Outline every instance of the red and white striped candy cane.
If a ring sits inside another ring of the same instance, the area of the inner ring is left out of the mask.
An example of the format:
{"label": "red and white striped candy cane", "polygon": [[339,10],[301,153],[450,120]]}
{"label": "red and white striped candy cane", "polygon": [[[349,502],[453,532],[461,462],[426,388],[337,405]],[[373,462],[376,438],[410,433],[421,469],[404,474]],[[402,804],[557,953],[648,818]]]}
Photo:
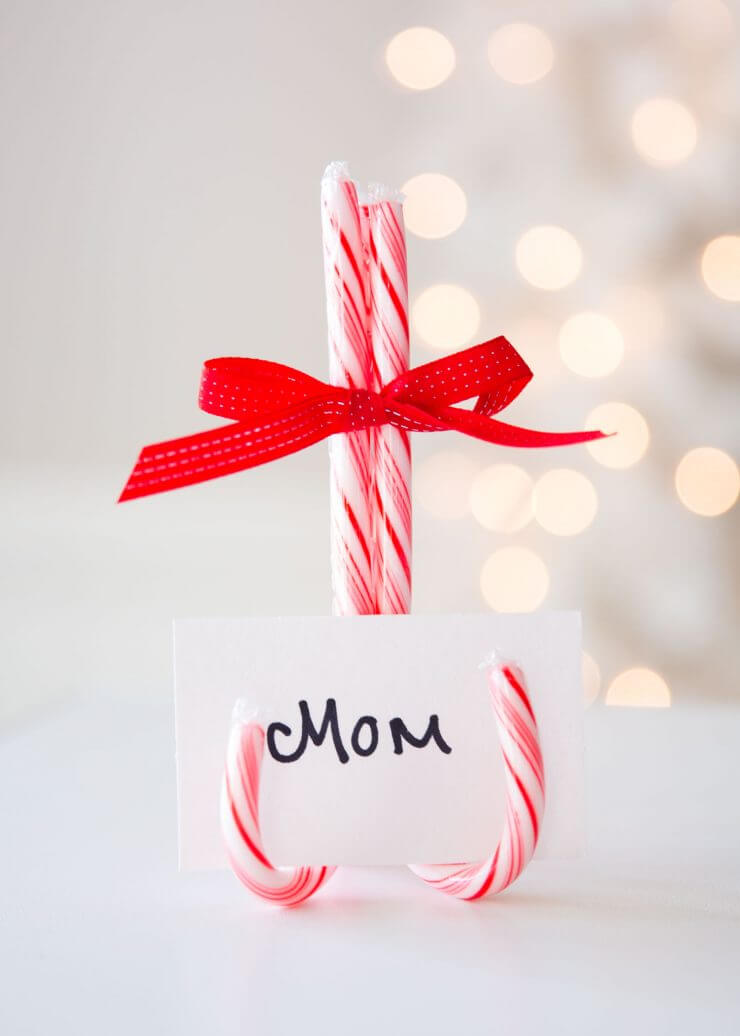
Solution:
{"label": "red and white striped candy cane", "polygon": [[522,673],[513,663],[500,661],[495,655],[484,665],[504,761],[506,796],[506,816],[504,830],[499,843],[493,854],[483,862],[468,864],[411,865],[410,869],[435,889],[464,900],[474,900],[501,892],[517,878],[533,855],[538,840],[545,802],[545,783],[543,762],[536,721]]}
{"label": "red and white striped candy cane", "polygon": [[259,814],[259,795],[265,736],[264,730],[254,717],[244,715],[243,708],[239,702],[235,710],[228,742],[226,763],[222,783],[220,812],[222,831],[231,868],[239,879],[251,892],[264,899],[283,906],[294,906],[308,899],[332,876],[335,867],[315,867],[275,868],[267,858],[262,842]]}
{"label": "red and white striped candy cane", "polygon": [[[371,185],[369,196],[370,253],[369,258],[370,290],[370,338],[378,381],[376,390],[407,371],[409,366],[409,336],[406,246],[400,193],[378,185]],[[384,614],[408,614],[411,603],[411,453],[408,433],[390,426],[375,429],[375,508],[376,543],[374,575],[377,612]]]}
{"label": "red and white striped candy cane", "polygon": [[[359,206],[356,189],[342,163],[331,164],[322,180],[322,212],[331,381],[352,388],[378,388],[409,368],[406,251],[400,200],[393,192],[375,187],[368,206]],[[410,447],[407,434],[389,427],[334,436],[330,442],[331,480],[331,556],[335,614],[407,613],[410,609],[411,571]],[[411,865],[411,870],[434,888],[461,899],[473,900],[502,891],[516,879],[535,852],[545,803],[544,771],[536,721],[520,669],[493,657],[484,665],[504,759],[507,820],[498,846],[490,859],[474,864]],[[274,868],[263,851],[259,820],[259,780],[264,751],[264,730],[255,719],[241,720],[237,714],[230,735],[221,801],[221,818],[230,864],[241,881],[256,895],[283,905],[295,905],[310,897],[332,874],[335,867]]]}
{"label": "red and white striped candy cane", "polygon": [[[537,727],[523,675],[516,665],[493,657],[484,665],[503,756],[506,794],[506,816],[504,830],[495,852],[487,859],[478,863],[410,865],[410,869],[430,886],[456,898],[472,901],[500,892],[514,882],[534,854],[538,839],[545,805],[545,777]],[[308,899],[332,876],[335,866],[275,868],[265,854],[260,830],[259,807],[260,776],[264,753],[265,731],[254,716],[243,716],[243,709],[237,704],[229,740],[221,796],[221,824],[231,868],[247,888],[257,896],[280,905],[294,906]]]}
{"label": "red and white striped candy cane", "polygon": [[[357,389],[371,389],[375,381],[367,324],[367,273],[364,255],[361,216],[356,190],[344,163],[332,163],[325,172],[321,187],[322,222],[328,329],[330,381],[334,384]],[[373,494],[374,466],[371,429],[333,436],[329,442],[330,458],[331,567],[333,592],[333,610],[335,614],[373,614],[376,610],[373,577]]]}

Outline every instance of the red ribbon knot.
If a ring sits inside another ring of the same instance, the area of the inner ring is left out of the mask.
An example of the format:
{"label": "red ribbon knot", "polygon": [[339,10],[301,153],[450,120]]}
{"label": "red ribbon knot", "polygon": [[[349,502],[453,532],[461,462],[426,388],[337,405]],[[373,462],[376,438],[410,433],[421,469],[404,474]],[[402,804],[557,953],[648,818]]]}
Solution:
{"label": "red ribbon knot", "polygon": [[[603,433],[596,431],[554,433],[535,431],[503,423],[492,417],[515,399],[533,376],[526,363],[506,339],[500,337],[412,369],[377,391],[354,387],[331,386],[289,366],[265,360],[229,357],[205,361],[198,403],[205,412],[231,419],[232,423],[212,430],[144,447],[120,497],[122,501],[186,486],[260,465],[301,450],[329,436],[389,423],[405,431],[431,432],[452,430],[495,444],[526,448],[563,446],[601,438]],[[475,398],[473,410],[454,405]]]}
{"label": "red ribbon knot", "polygon": [[364,389],[354,389],[349,392],[347,407],[348,412],[347,419],[349,427],[353,430],[358,430],[387,423],[392,423],[388,405],[382,394]]}

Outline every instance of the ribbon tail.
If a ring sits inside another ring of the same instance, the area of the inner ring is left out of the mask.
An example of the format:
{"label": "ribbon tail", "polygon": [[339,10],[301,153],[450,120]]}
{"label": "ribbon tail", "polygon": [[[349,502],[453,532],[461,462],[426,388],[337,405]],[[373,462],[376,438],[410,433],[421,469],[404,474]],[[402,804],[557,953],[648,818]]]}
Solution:
{"label": "ribbon tail", "polygon": [[284,419],[260,425],[246,422],[236,422],[197,434],[146,446],[142,450],[118,501],[122,502],[192,485],[265,464],[305,448],[327,437],[334,429],[329,421],[306,413],[289,422]]}
{"label": "ribbon tail", "polygon": [[559,447],[588,442],[608,437],[606,433],[596,430],[587,430],[568,432],[549,432],[529,429],[509,424],[471,412],[452,407],[447,407],[437,412],[449,428],[490,443],[517,448],[538,448]]}

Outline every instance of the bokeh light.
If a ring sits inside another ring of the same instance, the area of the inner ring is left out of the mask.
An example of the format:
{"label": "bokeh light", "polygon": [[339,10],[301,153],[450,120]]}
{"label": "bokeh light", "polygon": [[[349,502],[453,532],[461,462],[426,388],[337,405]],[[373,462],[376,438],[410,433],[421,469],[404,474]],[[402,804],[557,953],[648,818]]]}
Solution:
{"label": "bokeh light", "polygon": [[718,297],[727,301],[740,301],[740,235],[722,235],[710,241],[705,248],[701,260],[701,269],[703,278],[708,288]]}
{"label": "bokeh light", "polygon": [[506,337],[523,357],[534,374],[534,384],[528,388],[529,395],[542,389],[545,385],[563,376],[557,346],[558,327],[556,322],[538,314],[531,313],[507,321],[503,329]]}
{"label": "bokeh light", "polygon": [[638,106],[633,116],[631,126],[633,142],[637,151],[649,164],[657,166],[672,166],[685,160],[695,149],[697,138],[697,127],[694,117],[684,105],[674,99],[660,97],[647,100]]}
{"label": "bokeh light", "polygon": [[540,352],[556,351],[558,326],[551,320],[538,314],[528,314],[507,322],[505,329],[506,337],[510,339],[516,348],[528,346]]}
{"label": "bokeh light", "polygon": [[639,461],[644,455],[649,443],[649,431],[647,423],[644,418],[637,410],[625,403],[617,402],[608,402],[595,407],[588,416],[583,427],[587,429],[598,429],[608,433],[617,433],[608,438],[586,444],[587,448],[593,457],[604,466],[617,469],[630,467]]}
{"label": "bokeh light", "polygon": [[732,16],[726,4],[719,0],[674,0],[669,11],[669,22],[676,35],[684,42],[692,47],[715,48],[720,49],[731,45],[734,37],[734,25]]}
{"label": "bokeh light", "polygon": [[582,654],[582,678],[585,704],[590,705],[594,703],[598,697],[601,685],[601,676],[599,667],[595,660],[585,650]]}
{"label": "bokeh light", "polygon": [[575,314],[565,321],[560,330],[559,343],[560,354],[564,363],[572,372],[584,377],[592,378],[606,376],[616,369],[622,359],[624,351],[624,342],[620,331],[612,320],[607,316],[598,312],[587,311]]}
{"label": "bokeh light", "polygon": [[632,668],[621,673],[613,680],[607,691],[606,698],[606,704],[611,706],[664,708],[670,706],[671,702],[670,691],[665,681],[658,673],[646,668]]}
{"label": "bokeh light", "polygon": [[598,499],[595,488],[587,477],[581,473],[571,469],[561,468],[549,471],[538,480],[534,489],[534,511],[537,522],[547,531],[555,535],[564,536],[577,535],[591,524],[598,510]]}
{"label": "bokeh light", "polygon": [[450,76],[455,66],[455,53],[452,44],[441,32],[428,27],[413,27],[396,34],[386,47],[385,58],[390,72],[399,83],[413,90],[425,90],[438,86]]}
{"label": "bokeh light", "polygon": [[616,287],[609,294],[604,308],[613,318],[623,334],[627,344],[640,348],[650,347],[659,342],[665,333],[666,323],[665,311],[655,292],[641,285],[628,284]]}
{"label": "bokeh light", "polygon": [[486,468],[478,473],[472,484],[470,500],[473,515],[484,528],[494,531],[505,532],[514,532],[524,527],[533,517],[532,494],[533,481],[525,470],[513,464],[498,464]]}
{"label": "bokeh light", "polygon": [[442,238],[454,232],[464,221],[467,210],[467,202],[463,190],[453,179],[443,174],[431,173],[422,173],[408,180],[401,189],[406,196],[404,203],[404,217],[406,228],[419,237],[430,239]]}
{"label": "bokeh light", "polygon": [[737,465],[733,458],[719,448],[701,447],[689,451],[679,462],[675,475],[676,490],[681,501],[689,510],[701,516],[712,517],[720,515],[730,509],[736,502],[740,488],[740,476]]}
{"label": "bokeh light", "polygon": [[560,290],[574,281],[581,272],[583,260],[580,246],[571,233],[561,227],[549,225],[534,226],[526,231],[517,242],[515,255],[517,267],[524,279],[537,288],[550,291]]}
{"label": "bokeh light", "polygon": [[412,308],[413,321],[417,331],[426,344],[435,349],[447,351],[460,347],[470,340],[478,330],[480,319],[480,312],[476,299],[465,289],[455,284],[436,284],[425,290],[418,298]]}
{"label": "bokeh light", "polygon": [[513,23],[501,27],[490,37],[488,45],[488,57],[493,68],[500,77],[508,82],[519,85],[527,85],[542,79],[552,68],[554,57],[553,45],[547,35],[539,27],[526,23]]}
{"label": "bokeh light", "polygon": [[470,495],[471,485],[477,471],[477,465],[464,453],[444,450],[433,454],[415,466],[413,486],[414,494],[420,505],[436,518],[448,520],[463,518],[470,513]]}
{"label": "bokeh light", "polygon": [[480,580],[481,590],[485,600],[492,609],[502,612],[529,612],[534,610],[543,602],[549,587],[549,577],[545,563],[535,552],[527,548],[512,546],[495,551],[482,566]]}

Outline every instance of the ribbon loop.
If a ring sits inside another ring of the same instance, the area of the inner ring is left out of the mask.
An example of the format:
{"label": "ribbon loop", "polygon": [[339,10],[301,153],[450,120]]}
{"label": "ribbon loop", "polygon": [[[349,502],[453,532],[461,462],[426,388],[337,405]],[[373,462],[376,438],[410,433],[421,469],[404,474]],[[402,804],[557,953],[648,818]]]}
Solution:
{"label": "ribbon loop", "polygon": [[[389,423],[403,430],[430,432],[452,430],[492,443],[525,448],[569,445],[604,437],[599,431],[552,433],[535,431],[506,424],[491,418],[517,397],[533,376],[526,363],[506,339],[501,337],[417,367],[384,386],[379,392],[329,385],[287,365],[253,358],[227,357],[205,361],[198,402],[205,412],[232,419],[230,425],[143,448],[119,500],[123,501],[201,482],[279,459],[332,435]],[[473,411],[453,405],[473,398],[477,398]]]}
{"label": "ribbon loop", "polygon": [[259,359],[236,357],[224,357],[206,361],[202,372],[199,396],[199,407],[206,412],[234,420],[257,416],[264,416],[281,411],[297,402],[316,397],[328,387],[313,377],[286,365]]}
{"label": "ribbon loop", "polygon": [[532,377],[532,372],[519,354],[503,335],[482,344],[414,368],[386,386],[382,393],[400,402],[409,402],[419,407],[450,405],[478,397],[478,404],[488,413],[498,412],[519,394]]}

